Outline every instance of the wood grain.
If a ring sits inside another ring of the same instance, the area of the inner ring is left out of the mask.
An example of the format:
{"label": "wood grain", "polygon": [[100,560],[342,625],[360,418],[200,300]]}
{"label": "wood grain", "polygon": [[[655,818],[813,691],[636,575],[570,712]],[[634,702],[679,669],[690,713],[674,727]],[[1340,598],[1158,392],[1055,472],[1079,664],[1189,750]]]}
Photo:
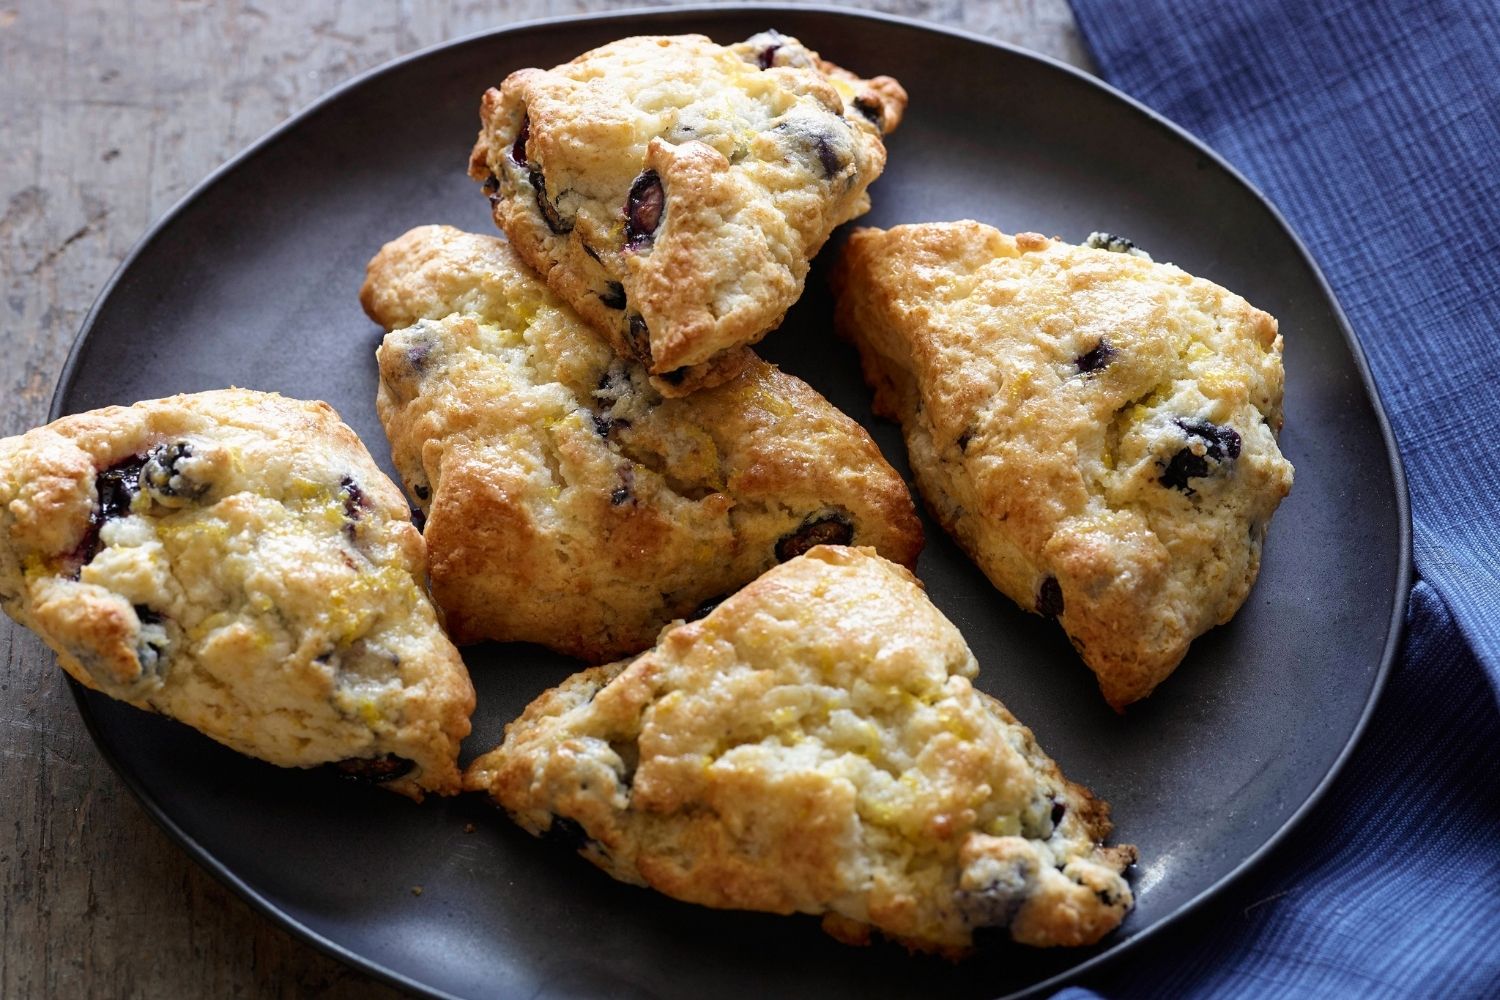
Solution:
{"label": "wood grain", "polygon": [[[528,19],[639,5],[611,1],[413,4],[404,0],[308,3],[291,0],[0,0],[0,274],[4,283],[0,392],[0,437],[42,423],[69,346],[92,300],[139,236],[196,182],[260,135],[348,77],[410,51],[451,38]],[[393,997],[399,994],[288,936],[197,867],[153,824],[94,749],[50,652],[31,634],[0,618],[0,997]],[[1065,0],[887,0],[860,5],[962,28],[1086,65]]]}

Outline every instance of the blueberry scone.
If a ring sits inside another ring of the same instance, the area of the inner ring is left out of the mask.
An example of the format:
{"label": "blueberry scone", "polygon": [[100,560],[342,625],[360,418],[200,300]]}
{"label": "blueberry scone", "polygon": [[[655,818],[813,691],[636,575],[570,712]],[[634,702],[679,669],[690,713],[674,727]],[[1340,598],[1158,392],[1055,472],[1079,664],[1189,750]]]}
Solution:
{"label": "blueberry scone", "polygon": [[836,226],[869,210],[866,188],[884,169],[883,133],[897,126],[907,101],[901,86],[886,76],[866,81],[821,59],[794,39],[770,31],[728,48],[699,35],[625,38],[551,69],[518,70],[484,95],[470,172],[491,198],[494,217],[519,253],[586,322],[608,337],[616,352],[643,363],[663,395],[680,395],[727,380],[749,362],[743,349],[776,327],[801,293],[809,262]]}
{"label": "blueberry scone", "polygon": [[184,722],[237,751],[286,767],[335,764],[343,773],[372,780],[411,797],[457,791],[459,742],[469,731],[475,696],[463,663],[441,630],[423,586],[423,544],[400,493],[328,405],[233,388],[81,413],[0,442],[0,601],[9,615],[44,638],[70,676],[89,688]]}
{"label": "blueberry scone", "polygon": [[376,407],[391,441],[395,465],[427,519],[425,530],[433,592],[456,642],[490,639],[536,642],[598,663],[648,647],[663,625],[737,589],[768,568],[820,542],[867,543],[898,562],[913,564],[923,541],[910,494],[864,430],[806,385],[752,355],[737,378],[689,397],[665,399],[653,388],[642,365],[621,358],[523,265],[504,240],[433,226],[416,229],[385,246],[371,263],[361,299],[371,317],[391,331],[378,351],[381,379]]}
{"label": "blueberry scone", "polygon": [[1029,610],[1058,620],[1116,710],[1147,695],[1179,664],[1193,639],[1236,613],[1256,577],[1267,523],[1292,484],[1292,468],[1278,450],[1283,388],[1282,345],[1275,319],[1230,292],[1168,264],[1154,263],[1127,241],[1100,233],[1083,248],[1032,234],[1011,235],[970,221],[855,232],[835,272],[839,331],[859,346],[877,412],[901,422],[917,482],[930,509],[1001,591]]}
{"label": "blueberry scone", "polygon": [[914,575],[864,549],[821,545],[760,577],[701,620],[665,631],[654,648],[631,660],[587,670],[540,696],[507,728],[503,745],[477,759],[464,776],[466,789],[487,792],[529,833],[559,836],[614,878],[711,907],[822,914],[825,929],[843,941],[863,944],[874,930],[912,948],[961,955],[978,928],[1004,928],[1018,942],[1038,946],[1092,944],[1119,924],[1134,901],[1121,872],[1135,857],[1134,848],[1100,846],[1110,829],[1107,805],[1067,779],[1003,705],[972,687],[978,664],[955,627],[929,602]]}

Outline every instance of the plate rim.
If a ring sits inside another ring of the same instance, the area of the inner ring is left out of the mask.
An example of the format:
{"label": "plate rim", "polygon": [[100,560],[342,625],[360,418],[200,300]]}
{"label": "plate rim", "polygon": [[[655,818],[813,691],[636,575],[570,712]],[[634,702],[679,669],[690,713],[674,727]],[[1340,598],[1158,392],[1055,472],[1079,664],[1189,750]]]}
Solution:
{"label": "plate rim", "polygon": [[[647,17],[661,22],[705,16],[763,14],[768,21],[782,15],[820,14],[931,32],[1042,63],[1117,100],[1205,157],[1250,193],[1290,241],[1323,296],[1354,363],[1385,447],[1394,493],[1398,548],[1394,599],[1381,658],[1362,712],[1339,754],[1305,800],[1262,845],[1205,888],[1152,925],[1047,978],[996,999],[1020,1000],[1058,989],[1124,958],[1220,898],[1276,852],[1322,801],[1360,743],[1385,690],[1405,634],[1407,603],[1415,581],[1409,489],[1404,467],[1385,404],[1362,347],[1337,296],[1311,252],[1274,203],[1234,165],[1192,133],[1099,77],[1050,55],[961,28],[875,10],[840,7],[823,3],[801,4],[718,3],[701,2],[669,7],[638,7],[531,19],[473,32],[416,49],[353,76],[296,111],[207,174],[146,228],[97,294],[70,345],[49,406],[48,422],[63,416],[63,400],[75,382],[82,351],[104,306],[133,264],[194,201],[253,156],[344,95],[408,64],[481,40],[579,22],[630,21]],[[169,817],[113,752],[102,743],[82,685],[67,676],[77,709],[96,749],[150,817],[196,863],[255,910],[300,941],[380,981],[416,995],[448,1000],[464,999],[409,977],[314,931],[252,888]]]}

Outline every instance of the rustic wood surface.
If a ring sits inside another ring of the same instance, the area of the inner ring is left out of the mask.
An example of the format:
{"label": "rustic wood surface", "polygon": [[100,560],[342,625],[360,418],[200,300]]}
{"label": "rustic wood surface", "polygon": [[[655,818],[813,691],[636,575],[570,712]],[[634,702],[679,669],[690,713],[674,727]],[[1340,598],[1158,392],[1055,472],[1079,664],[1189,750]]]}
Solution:
{"label": "rustic wood surface", "polygon": [[[4,283],[0,392],[0,437],[43,423],[65,355],[93,298],[141,234],[197,181],[272,127],[349,77],[407,52],[457,36],[535,18],[640,5],[603,0],[411,3],[407,0],[54,0],[0,0],[0,274]],[[395,997],[396,992],[304,945],[256,913],[187,858],[145,814],[91,744],[51,653],[31,634],[0,618],[0,997]],[[886,0],[856,4],[963,28],[1086,65],[1065,0]]]}

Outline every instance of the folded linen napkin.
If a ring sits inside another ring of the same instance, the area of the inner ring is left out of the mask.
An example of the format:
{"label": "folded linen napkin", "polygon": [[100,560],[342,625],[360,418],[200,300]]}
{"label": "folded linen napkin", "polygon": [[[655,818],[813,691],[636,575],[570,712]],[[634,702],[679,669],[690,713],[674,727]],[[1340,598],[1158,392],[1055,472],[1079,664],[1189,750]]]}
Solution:
{"label": "folded linen napkin", "polygon": [[1417,574],[1402,653],[1367,734],[1328,795],[1273,856],[1200,917],[1085,982],[1104,996],[1500,996],[1500,395],[1500,15],[1492,0],[1335,0],[1244,0],[1227,4],[1196,0],[1070,0],[1101,76],[1218,149],[1268,195],[1308,244],[1344,308],[1374,371],[1409,477]]}

